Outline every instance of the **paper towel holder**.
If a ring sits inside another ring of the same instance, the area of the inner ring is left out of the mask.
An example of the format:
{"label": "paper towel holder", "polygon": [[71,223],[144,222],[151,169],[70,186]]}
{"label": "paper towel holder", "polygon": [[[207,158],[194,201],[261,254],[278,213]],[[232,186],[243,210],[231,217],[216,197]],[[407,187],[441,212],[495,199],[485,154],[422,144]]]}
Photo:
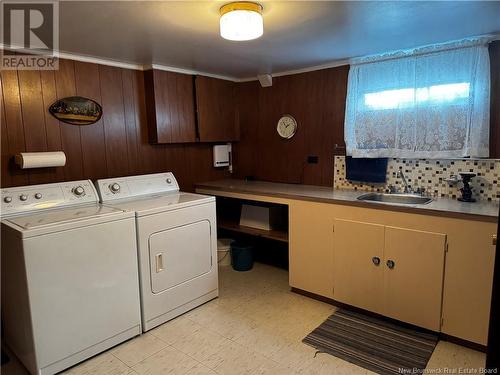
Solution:
{"label": "paper towel holder", "polygon": [[39,168],[54,167],[58,167],[66,165],[66,154],[62,151],[55,151],[53,152],[22,152],[15,155],[15,163],[22,169]]}

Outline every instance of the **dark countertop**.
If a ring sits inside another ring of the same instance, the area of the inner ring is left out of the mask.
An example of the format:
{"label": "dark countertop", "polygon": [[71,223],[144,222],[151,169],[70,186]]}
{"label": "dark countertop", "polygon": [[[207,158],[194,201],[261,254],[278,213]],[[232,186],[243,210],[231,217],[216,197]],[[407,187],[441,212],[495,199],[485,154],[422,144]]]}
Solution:
{"label": "dark countertop", "polygon": [[319,202],[352,205],[360,207],[433,215],[494,222],[498,222],[499,204],[494,202],[480,201],[473,203],[468,203],[449,198],[435,198],[431,203],[423,205],[392,204],[361,201],[356,199],[367,191],[345,190],[335,190],[329,187],[256,181],[247,181],[236,179],[224,179],[196,184],[197,193],[201,190],[260,195],[272,197],[305,200]]}

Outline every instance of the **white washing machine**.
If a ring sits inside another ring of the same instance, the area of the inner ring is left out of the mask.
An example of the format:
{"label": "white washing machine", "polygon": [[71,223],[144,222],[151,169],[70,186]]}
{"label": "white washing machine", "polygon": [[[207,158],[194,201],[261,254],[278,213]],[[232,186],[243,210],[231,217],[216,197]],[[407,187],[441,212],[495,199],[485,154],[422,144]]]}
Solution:
{"label": "white washing machine", "polygon": [[90,180],[1,189],[2,312],[4,341],[32,374],[54,374],[141,333],[140,303],[135,234],[135,217],[130,212],[100,205],[97,193]]}
{"label": "white washing machine", "polygon": [[141,297],[142,325],[144,332],[151,329],[218,296],[218,283],[215,198],[209,196],[180,192],[177,182],[172,173],[155,174],[98,180],[97,185],[103,204],[121,209],[135,212],[136,221]]}

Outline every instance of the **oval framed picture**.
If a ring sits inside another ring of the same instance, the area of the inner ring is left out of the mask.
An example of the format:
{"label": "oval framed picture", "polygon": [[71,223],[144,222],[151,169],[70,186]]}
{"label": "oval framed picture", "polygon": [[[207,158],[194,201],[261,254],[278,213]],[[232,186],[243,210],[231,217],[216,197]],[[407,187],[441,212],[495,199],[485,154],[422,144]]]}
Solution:
{"label": "oval framed picture", "polygon": [[102,115],[102,106],[94,100],[79,96],[73,96],[60,99],[49,106],[49,112],[57,119],[62,122],[74,125],[89,125],[99,121]]}

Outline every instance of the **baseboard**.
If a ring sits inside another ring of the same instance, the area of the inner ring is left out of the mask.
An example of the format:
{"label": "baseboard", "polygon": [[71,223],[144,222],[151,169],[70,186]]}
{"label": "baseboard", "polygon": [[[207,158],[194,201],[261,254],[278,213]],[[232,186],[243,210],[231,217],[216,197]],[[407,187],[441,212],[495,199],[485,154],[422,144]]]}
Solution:
{"label": "baseboard", "polygon": [[466,340],[453,336],[444,333],[440,333],[440,339],[444,341],[448,341],[452,343],[466,347],[482,352],[486,353],[487,349],[487,346],[473,342]]}
{"label": "baseboard", "polygon": [[415,329],[415,328],[433,333],[438,334],[440,340],[446,341],[482,352],[486,352],[487,348],[486,346],[440,332],[433,331],[407,323],[398,321],[373,312],[342,303],[330,298],[326,297],[310,292],[293,287],[291,287],[291,291],[298,294],[333,305],[337,307],[342,308],[361,313],[378,318],[379,318],[411,328]]}

